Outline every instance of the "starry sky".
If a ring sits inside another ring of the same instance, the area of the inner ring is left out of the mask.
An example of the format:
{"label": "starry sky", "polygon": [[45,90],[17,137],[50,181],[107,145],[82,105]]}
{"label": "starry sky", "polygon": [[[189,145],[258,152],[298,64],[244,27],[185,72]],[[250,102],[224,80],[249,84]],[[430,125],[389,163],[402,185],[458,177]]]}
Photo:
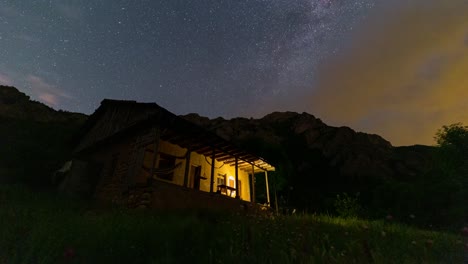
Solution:
{"label": "starry sky", "polygon": [[104,98],[135,100],[143,102],[155,102],[177,114],[196,113],[210,117],[260,117],[274,111],[290,111],[307,112],[334,126],[349,126],[356,130],[381,135],[395,145],[432,144],[435,131],[443,125],[455,122],[468,122],[468,2],[464,0],[354,0],[173,0],[169,1],[147,0],[132,1],[114,0],[89,1],[85,0],[0,0],[0,84],[9,85],[54,108],[91,114]]}

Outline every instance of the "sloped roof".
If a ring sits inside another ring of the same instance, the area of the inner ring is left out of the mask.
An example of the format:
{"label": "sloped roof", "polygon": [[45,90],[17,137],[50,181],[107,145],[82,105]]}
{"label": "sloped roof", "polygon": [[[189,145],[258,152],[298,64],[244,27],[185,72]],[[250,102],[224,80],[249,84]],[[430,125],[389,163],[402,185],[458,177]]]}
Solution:
{"label": "sloped roof", "polygon": [[235,162],[237,156],[239,168],[250,172],[253,164],[255,172],[264,171],[273,171],[274,167],[262,158],[254,154],[244,150],[235,144],[224,139],[216,134],[201,127],[170,112],[155,103],[139,103],[135,101],[114,100],[106,99],[101,102],[100,107],[91,115],[84,127],[82,134],[81,140],[75,150],[75,154],[84,153],[105,144],[111,143],[114,139],[152,127],[159,126],[165,130],[161,135],[161,139],[191,150],[200,154],[210,157],[214,154],[216,160],[234,166]]}

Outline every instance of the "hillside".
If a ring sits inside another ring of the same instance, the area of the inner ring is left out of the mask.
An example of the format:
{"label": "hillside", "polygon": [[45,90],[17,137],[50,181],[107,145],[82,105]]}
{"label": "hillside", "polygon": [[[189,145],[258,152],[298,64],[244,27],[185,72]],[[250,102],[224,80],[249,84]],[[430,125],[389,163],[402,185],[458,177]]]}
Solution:
{"label": "hillside", "polygon": [[86,115],[79,113],[75,113],[63,111],[57,111],[40,102],[32,101],[29,96],[21,92],[14,87],[8,86],[0,86],[0,117],[18,120],[27,120],[41,122],[81,122],[86,119]]}
{"label": "hillside", "polygon": [[26,182],[36,187],[50,187],[50,177],[54,171],[58,169],[65,160],[69,157],[72,144],[71,140],[73,135],[86,119],[86,115],[55,110],[39,102],[31,101],[29,97],[15,88],[6,86],[0,86],[0,182]]}
{"label": "hillside", "polygon": [[459,232],[453,233],[423,230],[381,219],[376,221],[315,215],[275,216],[258,215],[254,217],[210,212],[139,210],[122,209],[116,210],[91,210],[86,203],[45,193],[33,192],[25,188],[0,186],[0,259],[0,263],[227,263],[328,263],[463,263],[464,255],[462,237]]}

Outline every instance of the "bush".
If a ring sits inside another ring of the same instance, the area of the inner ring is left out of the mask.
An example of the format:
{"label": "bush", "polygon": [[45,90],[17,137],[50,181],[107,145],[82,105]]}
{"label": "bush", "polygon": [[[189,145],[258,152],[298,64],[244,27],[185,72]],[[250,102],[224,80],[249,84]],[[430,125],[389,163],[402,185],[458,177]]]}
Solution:
{"label": "bush", "polygon": [[358,200],[360,193],[356,193],[353,197],[349,195],[346,192],[341,195],[337,194],[335,202],[334,200],[334,206],[337,213],[342,217],[349,218],[353,218],[358,217],[361,213],[362,209],[358,201],[360,200]]}

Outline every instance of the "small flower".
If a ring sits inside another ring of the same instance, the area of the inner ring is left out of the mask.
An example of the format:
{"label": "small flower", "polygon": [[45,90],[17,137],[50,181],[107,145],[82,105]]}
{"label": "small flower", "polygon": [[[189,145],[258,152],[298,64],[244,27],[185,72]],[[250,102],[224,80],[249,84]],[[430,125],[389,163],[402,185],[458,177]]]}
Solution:
{"label": "small flower", "polygon": [[416,218],[415,217],[415,215],[414,214],[410,214],[409,218],[410,217],[412,219]]}
{"label": "small flower", "polygon": [[386,236],[386,232],[384,231],[382,231],[381,234],[382,237],[385,237]]}
{"label": "small flower", "polygon": [[347,232],[345,232],[344,235],[347,236],[350,234]]}
{"label": "small flower", "polygon": [[412,245],[416,245],[417,243],[417,242],[413,240],[411,243]]}
{"label": "small flower", "polygon": [[386,219],[389,221],[393,220],[393,216],[389,214],[389,215],[386,216]]}

